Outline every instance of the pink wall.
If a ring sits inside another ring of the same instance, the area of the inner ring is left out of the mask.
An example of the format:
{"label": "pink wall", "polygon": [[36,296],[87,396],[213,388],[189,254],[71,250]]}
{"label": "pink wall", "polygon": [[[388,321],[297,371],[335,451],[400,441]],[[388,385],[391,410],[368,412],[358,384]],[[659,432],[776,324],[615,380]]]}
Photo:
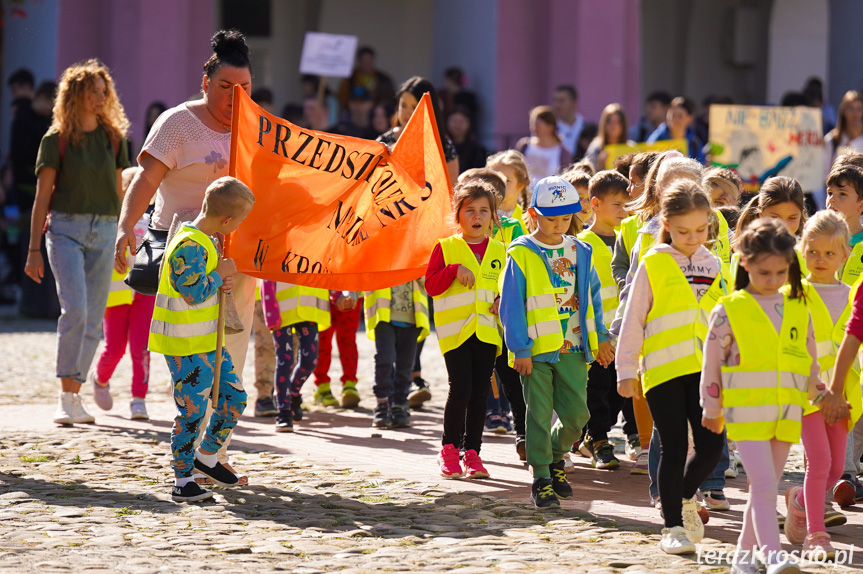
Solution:
{"label": "pink wall", "polygon": [[203,64],[210,55],[209,39],[213,32],[213,3],[209,0],[149,0],[145,3],[134,0],[61,0],[60,26],[57,71],[58,76],[69,65],[85,58],[98,57],[110,67],[122,102],[133,125],[131,136],[137,148],[143,143],[145,112],[150,102],[159,99],[171,107],[184,101],[200,89]]}
{"label": "pink wall", "polygon": [[626,109],[631,122],[640,114],[640,20],[638,0],[605,0],[600,3],[589,0],[538,0],[529,3],[518,0],[498,0],[498,34],[495,130],[496,135],[516,133],[526,135],[528,131],[528,111],[532,106],[549,103],[553,86],[569,83],[577,87],[580,97],[579,111],[590,121],[597,121],[604,105],[619,101]]}

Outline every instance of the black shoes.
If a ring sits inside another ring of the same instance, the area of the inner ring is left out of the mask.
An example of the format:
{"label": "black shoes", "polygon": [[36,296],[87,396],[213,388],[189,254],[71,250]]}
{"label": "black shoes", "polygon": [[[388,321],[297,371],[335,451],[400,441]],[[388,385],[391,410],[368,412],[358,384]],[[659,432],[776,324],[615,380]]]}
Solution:
{"label": "black shoes", "polygon": [[302,397],[299,395],[291,397],[291,409],[293,416],[293,421],[298,422],[302,420],[303,416],[302,401]]}
{"label": "black shoes", "polygon": [[415,409],[421,408],[424,402],[430,400],[432,396],[430,390],[426,381],[420,377],[415,377],[412,382],[416,388],[409,393],[408,398],[408,403],[410,408]]}
{"label": "black shoes", "polygon": [[553,490],[556,496],[561,499],[570,499],[573,495],[573,491],[565,476],[565,464],[564,460],[560,460],[559,462],[550,464],[549,467],[551,475],[552,485]]}
{"label": "black shoes", "polygon": [[222,486],[236,486],[239,482],[239,478],[218,462],[212,467],[208,467],[196,458],[194,461],[194,466],[195,470],[208,477],[216,484]]}
{"label": "black shoes", "polygon": [[390,410],[391,423],[393,428],[406,428],[410,427],[409,410],[406,405],[393,405]]}
{"label": "black shoes", "polygon": [[387,428],[391,427],[393,423],[388,402],[378,403],[374,410],[372,425],[378,428]]}
{"label": "black shoes", "polygon": [[557,508],[560,504],[553,487],[551,478],[539,478],[533,482],[530,496],[530,500],[537,509]]}
{"label": "black shoes", "polygon": [[275,432],[280,433],[284,433],[293,432],[293,422],[292,413],[288,411],[284,412],[280,412],[276,415],[275,424]]}
{"label": "black shoes", "polygon": [[211,498],[213,497],[213,493],[201,488],[196,482],[192,481],[181,487],[174,485],[172,488],[172,500],[176,502],[193,502]]}

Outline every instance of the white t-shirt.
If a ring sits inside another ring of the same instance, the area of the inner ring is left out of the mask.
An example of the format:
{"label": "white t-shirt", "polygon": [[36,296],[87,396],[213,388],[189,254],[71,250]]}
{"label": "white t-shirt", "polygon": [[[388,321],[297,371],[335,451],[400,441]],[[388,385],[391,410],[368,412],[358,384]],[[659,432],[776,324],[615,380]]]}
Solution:
{"label": "white t-shirt", "polygon": [[215,180],[227,175],[230,151],[230,133],[219,133],[207,127],[188,107],[184,102],[160,115],[150,132],[140,154],[147,152],[169,168],[157,191],[155,207],[152,218],[152,226],[157,229],[169,229],[174,215],[177,211],[201,208],[206,188]]}
{"label": "white t-shirt", "polygon": [[562,326],[564,333],[564,344],[560,352],[584,352],[579,312],[580,306],[577,281],[577,255],[575,239],[571,236],[565,235],[562,242],[557,245],[550,245],[543,243],[531,236],[531,240],[542,250],[552,269],[552,287],[557,288],[562,288],[563,292],[555,294],[559,313],[569,317],[562,320]]}
{"label": "white t-shirt", "polygon": [[557,120],[557,132],[562,141],[562,145],[565,147],[572,157],[575,157],[577,143],[585,122],[584,118],[581,114],[577,113],[573,124],[569,124],[560,119]]}
{"label": "white t-shirt", "polygon": [[558,146],[550,148],[540,147],[529,144],[525,147],[524,154],[530,178],[531,188],[533,188],[539,180],[549,176],[556,175],[560,169],[560,158],[561,150]]}

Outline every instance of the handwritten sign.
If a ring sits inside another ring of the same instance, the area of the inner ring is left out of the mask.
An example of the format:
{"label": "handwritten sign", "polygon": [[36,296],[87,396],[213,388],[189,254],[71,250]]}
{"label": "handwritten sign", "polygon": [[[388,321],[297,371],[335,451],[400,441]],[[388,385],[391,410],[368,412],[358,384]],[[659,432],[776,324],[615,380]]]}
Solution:
{"label": "handwritten sign", "polygon": [[307,32],[304,41],[300,64],[300,73],[326,77],[343,78],[349,77],[352,73],[356,49],[358,40],[356,36],[311,32]]}
{"label": "handwritten sign", "polygon": [[683,155],[688,155],[688,145],[685,139],[673,139],[649,143],[621,144],[614,144],[605,146],[604,149],[607,154],[605,168],[603,168],[608,170],[613,169],[614,161],[619,157],[627,154],[644,152],[649,151],[656,151],[661,152],[671,150],[675,150],[680,151]]}

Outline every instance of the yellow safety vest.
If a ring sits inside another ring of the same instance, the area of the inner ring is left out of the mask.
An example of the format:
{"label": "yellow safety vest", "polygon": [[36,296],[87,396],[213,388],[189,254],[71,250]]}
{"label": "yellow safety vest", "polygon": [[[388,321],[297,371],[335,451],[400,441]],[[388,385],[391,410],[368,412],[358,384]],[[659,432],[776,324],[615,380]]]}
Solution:
{"label": "yellow safety vest", "polygon": [[646,319],[641,357],[643,368],[642,384],[644,393],[661,384],[675,378],[701,371],[703,342],[707,334],[707,323],[709,315],[719,298],[726,293],[728,270],[720,261],[720,270],[707,292],[698,301],[689,283],[671,254],[654,252],[646,256],[642,262],[645,268],[653,294],[653,303]]}
{"label": "yellow safety vest", "polygon": [[133,290],[124,283],[125,274],[112,270],[110,289],[106,307],[109,308],[122,305],[130,305],[133,301]]}
{"label": "yellow safety vest", "polygon": [[621,222],[620,231],[628,258],[631,257],[632,250],[638,236],[638,230],[642,227],[643,223],[639,222],[638,215],[633,215],[626,218]]}
{"label": "yellow safety vest", "polygon": [[475,255],[461,236],[453,236],[440,240],[445,265],[458,264],[464,265],[474,274],[475,284],[473,288],[464,287],[458,280],[454,280],[451,285],[443,294],[433,297],[435,301],[434,308],[435,325],[441,351],[444,354],[460,346],[475,333],[480,341],[495,345],[499,355],[502,347],[502,341],[496,316],[489,311],[499,293],[498,281],[504,265],[506,255],[502,243],[490,238],[481,264],[477,262]]}
{"label": "yellow safety vest", "polygon": [[521,221],[515,220],[512,218],[501,218],[500,226],[496,226],[495,230],[492,236],[493,239],[502,243],[505,250],[513,240],[514,231],[517,227],[522,230],[521,236],[525,234]]}
{"label": "yellow safety vest", "polygon": [[[521,270],[526,282],[526,315],[528,335],[532,342],[532,356],[560,350],[564,343],[564,335],[561,322],[570,315],[560,313],[555,295],[565,293],[565,288],[552,287],[545,258],[525,246],[515,245],[509,249],[507,253]],[[598,338],[596,333],[595,314],[589,287],[587,301],[580,301],[581,305],[587,305],[586,313],[587,325],[583,326],[582,335],[587,334],[587,346],[595,358],[598,348]],[[509,366],[513,366],[515,355],[510,350],[508,357]]]}
{"label": "yellow safety vest", "polygon": [[716,210],[713,212],[718,219],[718,235],[713,245],[713,252],[725,265],[730,264],[731,260],[731,253],[729,237],[729,227],[727,221],[724,216],[720,211]]}
{"label": "yellow safety vest", "polygon": [[[364,292],[364,310],[367,335],[371,340],[375,340],[375,328],[379,322],[391,322],[391,304],[392,292],[390,288]],[[428,297],[418,280],[414,280],[412,284],[412,297],[414,309],[415,325],[421,329],[417,341],[422,341],[430,334],[430,323],[428,309]]]}
{"label": "yellow safety vest", "polygon": [[280,329],[302,322],[313,322],[317,324],[319,332],[330,328],[331,320],[329,298],[329,291],[325,289],[308,287],[289,283],[277,282],[275,286],[275,290],[281,321]]}
{"label": "yellow safety vest", "polygon": [[[849,301],[836,323],[833,323],[829,310],[818,292],[812,285],[804,281],[804,286],[816,341],[821,381],[829,385],[832,378],[838,349],[844,336],[846,323],[850,317],[851,306]],[[851,406],[851,413],[848,430],[851,431],[863,412],[863,395],[861,395],[859,358],[856,358],[846,379],[844,390],[844,396]],[[804,416],[820,410],[818,405],[807,404],[804,409]],[[789,288],[785,287],[782,292],[787,293]]]}
{"label": "yellow safety vest", "polygon": [[757,301],[746,290],[739,290],[731,295],[721,298],[740,353],[740,364],[736,366],[722,366],[723,406],[728,438],[734,440],[769,440],[774,438],[795,444],[800,438],[803,410],[808,404],[808,382],[813,360],[807,350],[809,315],[805,300],[785,298],[782,324],[779,334]]}
{"label": "yellow safety vest", "polygon": [[517,221],[522,230],[522,235],[528,234],[527,222],[529,215],[523,211],[522,205],[517,204],[512,213],[511,218]]}
{"label": "yellow safety vest", "polygon": [[619,302],[619,296],[617,284],[614,280],[611,272],[612,252],[609,248],[596,233],[590,230],[584,230],[577,237],[591,245],[592,249],[592,262],[601,283],[601,293],[604,325],[609,326],[614,319]]}
{"label": "yellow safety vest", "polygon": [[218,265],[219,257],[212,239],[202,232],[192,226],[183,226],[176,234],[165,251],[165,268],[161,272],[150,330],[148,350],[170,356],[187,356],[196,354],[214,352],[216,347],[219,306],[219,296],[215,294],[199,305],[191,305],[186,302],[180,293],[173,288],[170,279],[172,271],[168,267],[170,258],[181,242],[190,239],[207,249],[207,260],[205,270],[206,275],[212,273]]}
{"label": "yellow safety vest", "polygon": [[849,257],[845,264],[842,274],[841,281],[850,286],[854,286],[863,271],[863,242],[859,242],[853,246]]}

